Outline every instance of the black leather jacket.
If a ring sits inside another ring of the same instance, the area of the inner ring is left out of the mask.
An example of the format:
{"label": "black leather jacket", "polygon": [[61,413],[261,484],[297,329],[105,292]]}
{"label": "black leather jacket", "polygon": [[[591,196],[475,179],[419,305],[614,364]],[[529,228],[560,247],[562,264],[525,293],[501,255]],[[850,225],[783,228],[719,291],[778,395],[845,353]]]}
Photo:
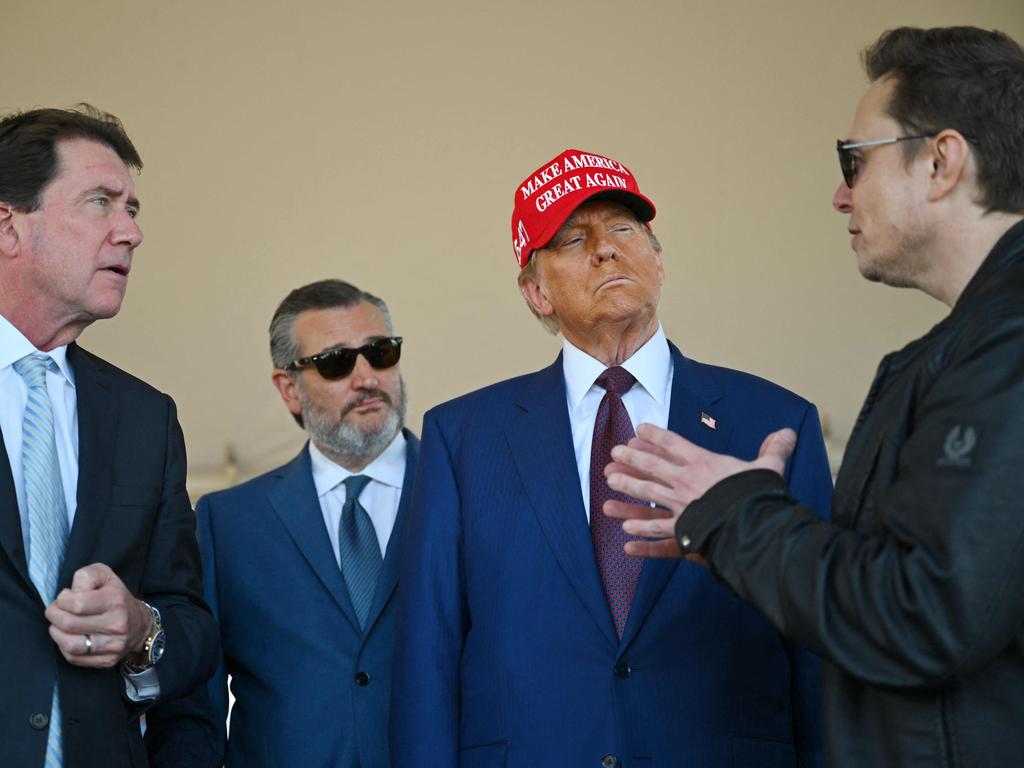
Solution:
{"label": "black leather jacket", "polygon": [[782,633],[818,652],[826,660],[823,678],[826,725],[826,763],[830,768],[892,766],[999,768],[1024,765],[1024,222],[1005,233],[967,286],[950,315],[925,336],[883,359],[850,441],[835,487],[832,525],[795,502],[777,475],[760,469],[722,481],[686,510],[677,525],[677,540],[689,537],[688,550],[701,553],[719,578],[765,613]]}

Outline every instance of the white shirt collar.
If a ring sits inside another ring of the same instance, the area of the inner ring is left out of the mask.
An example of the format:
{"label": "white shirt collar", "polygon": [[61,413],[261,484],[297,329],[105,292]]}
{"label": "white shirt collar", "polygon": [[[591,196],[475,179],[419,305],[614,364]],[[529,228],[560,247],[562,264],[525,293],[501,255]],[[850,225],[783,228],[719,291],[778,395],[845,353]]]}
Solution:
{"label": "white shirt collar", "polygon": [[[39,351],[34,346],[7,318],[0,314],[0,370],[12,365],[25,356]],[[73,372],[67,359],[67,344],[53,349],[45,353],[52,358],[67,381],[74,387],[75,380]]]}
{"label": "white shirt collar", "polygon": [[312,464],[312,474],[318,497],[322,497],[331,491],[349,477],[356,474],[365,475],[378,482],[401,490],[404,484],[406,441],[403,432],[399,432],[387,448],[359,473],[355,473],[337,464],[325,455],[310,441],[308,445]]}
{"label": "white shirt collar", "polygon": [[[656,333],[627,360],[622,363],[622,367],[629,371],[646,391],[659,405],[663,404],[668,387],[672,366],[670,349],[662,327],[659,323]],[[563,367],[570,411],[575,411],[600,374],[606,369],[605,365],[563,338]]]}

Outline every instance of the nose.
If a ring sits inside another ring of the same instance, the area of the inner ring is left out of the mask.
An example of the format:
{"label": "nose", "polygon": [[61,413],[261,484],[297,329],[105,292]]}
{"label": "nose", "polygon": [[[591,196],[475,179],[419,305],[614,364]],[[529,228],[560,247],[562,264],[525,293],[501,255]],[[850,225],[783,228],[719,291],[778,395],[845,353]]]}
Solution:
{"label": "nose", "polygon": [[618,258],[622,255],[618,251],[615,244],[607,234],[599,234],[594,237],[592,253],[592,260],[596,266],[605,261]]}
{"label": "nose", "polygon": [[351,385],[354,389],[375,388],[379,388],[379,380],[376,369],[373,368],[362,354],[356,355],[356,361],[352,372],[350,375]]}
{"label": "nose", "polygon": [[116,222],[111,231],[111,239],[115,244],[122,245],[126,245],[132,250],[142,243],[143,239],[143,233],[136,219],[125,208],[118,213]]}
{"label": "nose", "polygon": [[845,183],[845,181],[840,181],[832,200],[832,204],[835,210],[841,213],[849,214],[852,210],[852,191]]}

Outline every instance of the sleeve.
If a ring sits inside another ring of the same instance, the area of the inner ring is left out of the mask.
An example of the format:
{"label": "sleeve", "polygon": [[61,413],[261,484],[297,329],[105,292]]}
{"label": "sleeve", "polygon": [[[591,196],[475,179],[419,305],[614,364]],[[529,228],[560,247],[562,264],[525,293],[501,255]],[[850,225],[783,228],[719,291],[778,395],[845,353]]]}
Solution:
{"label": "sleeve", "polygon": [[844,671],[868,683],[899,688],[944,686],[972,675],[1018,638],[1024,615],[1024,518],[1020,506],[1024,485],[1024,318],[992,318],[988,331],[960,341],[939,377],[919,396],[910,433],[901,443],[881,447],[895,452],[894,480],[882,489],[864,484],[878,522],[871,530],[843,529],[825,522],[799,503],[775,474],[759,469],[723,480],[689,508],[677,523],[677,535],[689,537],[689,549],[702,553],[717,576],[761,610],[784,634],[820,652]]}
{"label": "sleeve", "polygon": [[458,748],[460,709],[460,663],[468,619],[465,598],[459,492],[449,449],[434,411],[426,413],[419,461],[404,545],[400,587],[394,675],[391,702],[391,744],[393,764],[409,768],[457,768]]}
{"label": "sleeve", "polygon": [[167,446],[160,506],[149,544],[139,598],[157,607],[160,611],[167,639],[166,651],[157,668],[162,699],[177,698],[208,679],[214,668],[219,645],[219,635],[216,622],[202,598],[201,567],[196,538],[195,517],[186,492],[186,465],[184,441],[173,403],[168,397]]}
{"label": "sleeve", "polygon": [[[198,685],[187,695],[176,699],[161,701],[146,714],[145,742],[151,768],[219,768],[223,763],[226,740],[226,720],[228,707],[226,670],[223,654],[218,652],[217,670],[206,685]],[[219,617],[219,607],[213,538],[210,520],[210,504],[205,496],[197,506],[198,538],[203,570],[204,596],[215,617]]]}
{"label": "sleeve", "polygon": [[[822,768],[824,759],[821,690],[821,664],[818,656],[797,643],[787,640],[786,644],[791,666],[791,694],[794,729],[794,742],[797,750],[800,768]],[[797,447],[787,467],[786,479],[794,497],[825,520],[830,519],[832,490],[832,479],[817,409],[812,405],[808,405],[798,431]]]}

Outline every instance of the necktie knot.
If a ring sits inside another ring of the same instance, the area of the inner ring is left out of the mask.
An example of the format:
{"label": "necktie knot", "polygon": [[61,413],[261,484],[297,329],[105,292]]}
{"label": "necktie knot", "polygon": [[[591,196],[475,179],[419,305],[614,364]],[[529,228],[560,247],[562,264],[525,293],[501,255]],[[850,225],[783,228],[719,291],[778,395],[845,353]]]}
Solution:
{"label": "necktie knot", "polygon": [[620,396],[628,392],[636,381],[636,378],[628,371],[620,366],[614,366],[606,369],[596,380],[596,384],[607,391],[616,394]]}
{"label": "necktie knot", "polygon": [[342,482],[346,489],[346,503],[352,502],[356,501],[372,478],[364,475],[352,475]]}
{"label": "necktie knot", "polygon": [[45,375],[52,362],[52,358],[42,353],[32,353],[14,362],[13,366],[15,370],[24,381],[29,389],[45,387]]}

